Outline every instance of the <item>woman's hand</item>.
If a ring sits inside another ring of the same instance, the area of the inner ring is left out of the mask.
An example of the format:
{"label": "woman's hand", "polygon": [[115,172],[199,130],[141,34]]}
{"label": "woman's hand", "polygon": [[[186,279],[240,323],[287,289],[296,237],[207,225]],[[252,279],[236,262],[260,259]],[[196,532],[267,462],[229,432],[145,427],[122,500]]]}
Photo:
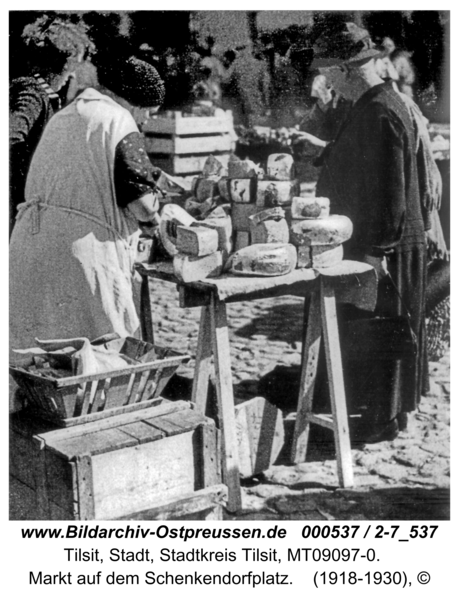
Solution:
{"label": "woman's hand", "polygon": [[158,218],[159,203],[157,195],[151,192],[128,204],[128,208],[139,222],[156,222]]}

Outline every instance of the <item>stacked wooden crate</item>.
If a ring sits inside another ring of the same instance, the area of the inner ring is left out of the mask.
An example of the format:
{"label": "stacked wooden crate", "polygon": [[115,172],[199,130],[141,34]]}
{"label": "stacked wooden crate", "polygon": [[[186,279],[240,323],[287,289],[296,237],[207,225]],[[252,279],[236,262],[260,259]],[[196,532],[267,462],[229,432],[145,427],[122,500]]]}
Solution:
{"label": "stacked wooden crate", "polygon": [[219,518],[220,504],[225,489],[221,484],[218,432],[213,421],[201,415],[185,401],[170,402],[158,400],[158,405],[84,424],[60,429],[55,429],[33,417],[17,413],[11,418],[10,441],[10,460],[11,490],[19,500],[11,505],[11,519],[77,520],[126,518],[130,515],[148,511],[150,518],[167,518],[178,514],[203,512],[211,518]]}
{"label": "stacked wooden crate", "polygon": [[143,124],[142,131],[145,135],[147,152],[153,164],[168,173],[174,175],[186,176],[201,173],[207,157],[211,154],[217,157],[220,162],[226,166],[232,149],[234,145],[234,137],[233,120],[231,111],[222,111],[220,115],[206,117],[188,116],[176,111],[153,117]]}

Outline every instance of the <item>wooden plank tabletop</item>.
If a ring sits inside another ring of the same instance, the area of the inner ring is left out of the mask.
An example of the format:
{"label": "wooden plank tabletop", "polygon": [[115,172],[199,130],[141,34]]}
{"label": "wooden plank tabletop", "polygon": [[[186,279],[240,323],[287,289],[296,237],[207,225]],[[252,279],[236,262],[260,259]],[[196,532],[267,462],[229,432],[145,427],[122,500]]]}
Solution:
{"label": "wooden plank tabletop", "polygon": [[187,290],[210,295],[215,294],[218,299],[227,303],[287,295],[302,296],[307,295],[316,289],[316,282],[320,276],[333,280],[336,295],[339,302],[348,302],[366,310],[373,310],[376,304],[377,288],[377,280],[375,271],[369,264],[354,261],[345,260],[333,267],[320,269],[296,269],[287,275],[270,277],[237,276],[230,274],[225,274],[217,278],[210,278],[188,283],[182,283],[174,276],[172,262],[144,263],[137,263],[136,268],[141,275],[172,282]]}

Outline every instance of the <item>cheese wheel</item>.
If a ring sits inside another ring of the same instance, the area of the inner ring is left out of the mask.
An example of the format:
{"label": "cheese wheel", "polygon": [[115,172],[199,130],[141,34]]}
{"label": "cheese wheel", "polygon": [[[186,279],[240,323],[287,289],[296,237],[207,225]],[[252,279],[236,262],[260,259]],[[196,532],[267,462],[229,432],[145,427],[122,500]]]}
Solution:
{"label": "cheese wheel", "polygon": [[340,244],[330,244],[332,245],[310,246],[300,246],[298,249],[298,268],[324,268],[334,266],[343,260],[343,246]]}
{"label": "cheese wheel", "polygon": [[297,261],[297,253],[295,247],[290,244],[254,244],[236,252],[230,258],[229,265],[229,269],[234,275],[257,276],[277,276],[289,274],[295,268]]}
{"label": "cheese wheel", "polygon": [[166,204],[161,212],[160,237],[163,245],[167,252],[172,256],[176,255],[178,251],[176,246],[177,242],[177,226],[183,226],[188,227],[196,220],[182,208],[175,204]]}
{"label": "cheese wheel", "polygon": [[299,246],[306,245],[340,244],[346,241],[351,237],[353,229],[352,222],[348,217],[339,215],[333,215],[320,219],[316,219],[292,220],[290,239],[291,243]]}
{"label": "cheese wheel", "polygon": [[328,198],[318,197],[294,197],[292,200],[292,218],[297,219],[315,219],[327,217],[329,216],[330,208],[330,201]]}
{"label": "cheese wheel", "polygon": [[267,167],[267,174],[268,178],[278,181],[289,181],[294,178],[294,163],[292,155],[288,154],[273,154],[268,156]]}
{"label": "cheese wheel", "polygon": [[186,283],[201,280],[210,277],[217,277],[221,275],[223,264],[223,257],[221,252],[217,252],[203,257],[193,257],[181,253],[174,256],[173,263],[174,274],[179,280]]}

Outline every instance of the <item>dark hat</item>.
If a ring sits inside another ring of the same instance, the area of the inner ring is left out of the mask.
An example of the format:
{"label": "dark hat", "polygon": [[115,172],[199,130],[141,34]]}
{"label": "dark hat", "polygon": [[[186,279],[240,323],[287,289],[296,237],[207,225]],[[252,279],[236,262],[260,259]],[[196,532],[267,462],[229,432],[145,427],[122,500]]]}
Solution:
{"label": "dark hat", "polygon": [[142,107],[151,107],[161,105],[164,99],[165,93],[165,89],[164,84],[155,68],[150,64],[133,56],[125,59],[121,58],[115,59],[105,56],[98,55],[97,59],[95,60],[98,71],[98,77],[100,84],[117,94],[135,106]]}
{"label": "dark hat", "polygon": [[313,69],[329,67],[345,63],[354,63],[371,59],[382,55],[382,50],[373,43],[367,30],[362,28],[351,22],[344,23],[344,28],[329,32],[324,33],[316,39],[314,46],[314,59],[311,65]]}

